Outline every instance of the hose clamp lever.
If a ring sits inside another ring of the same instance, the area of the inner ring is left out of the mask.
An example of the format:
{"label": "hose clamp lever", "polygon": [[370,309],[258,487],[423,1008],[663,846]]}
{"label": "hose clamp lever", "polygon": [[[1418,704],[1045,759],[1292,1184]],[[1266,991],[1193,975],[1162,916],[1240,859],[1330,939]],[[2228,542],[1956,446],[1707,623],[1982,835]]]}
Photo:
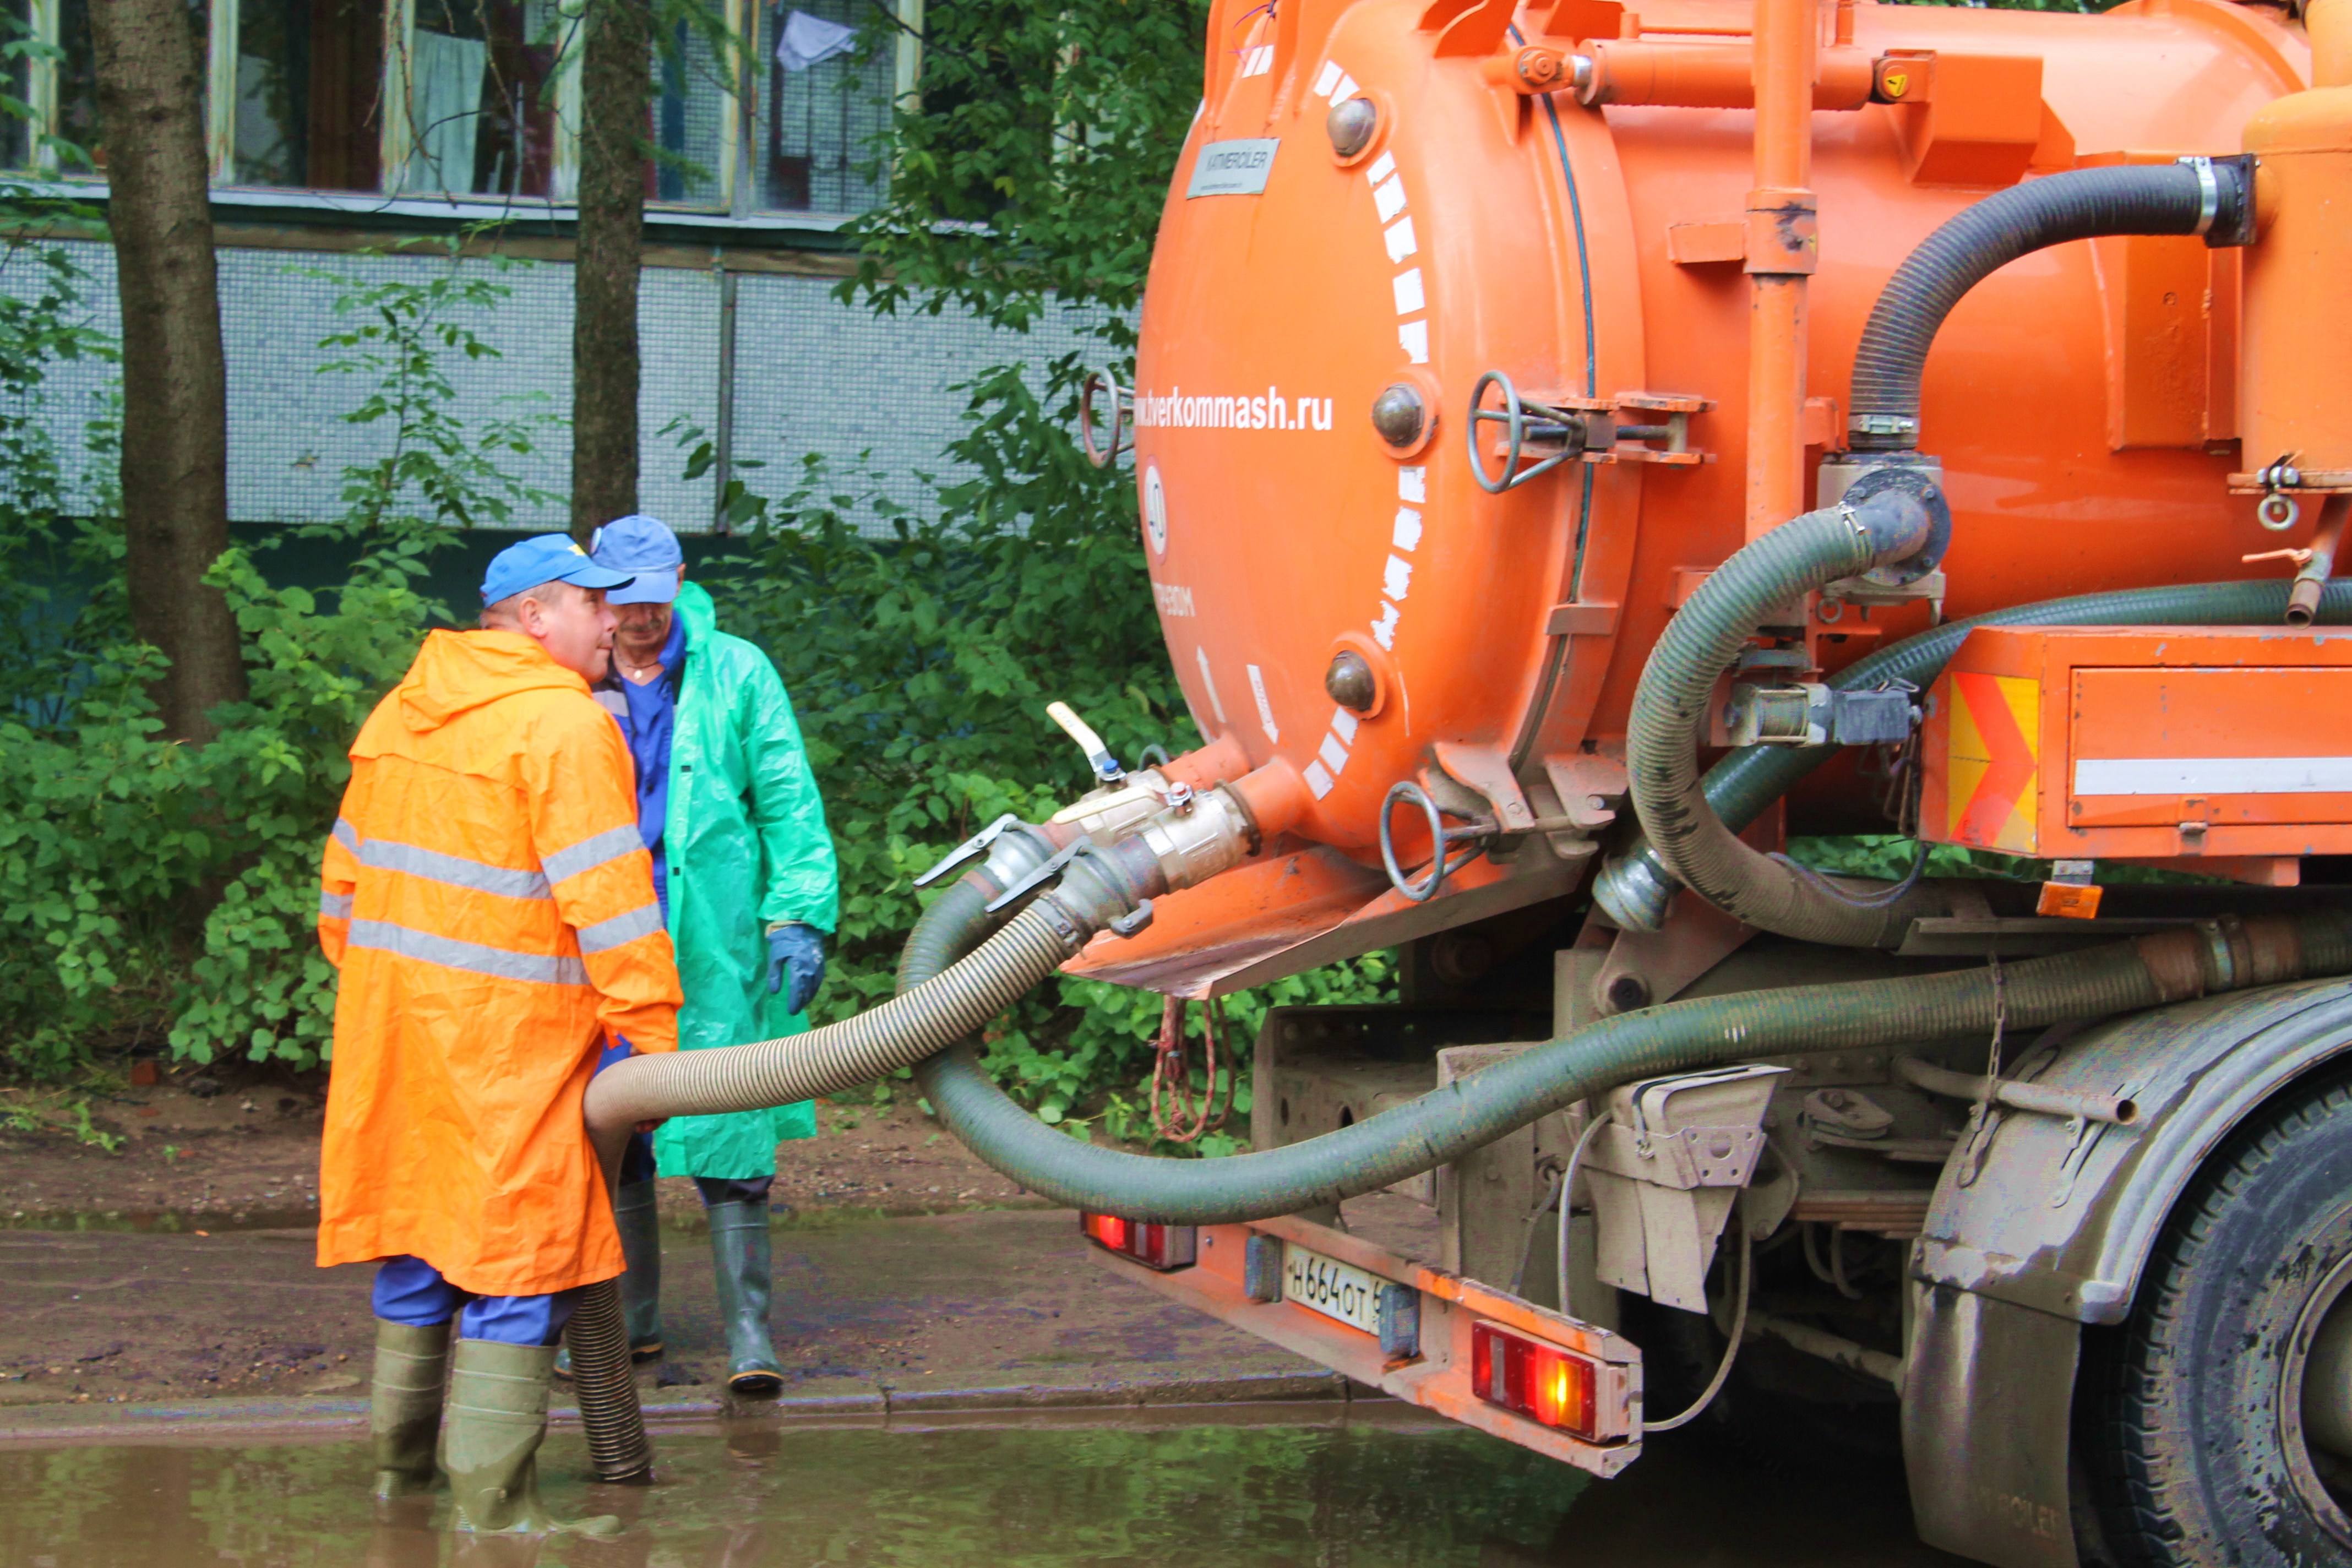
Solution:
{"label": "hose clamp lever", "polygon": [[1014,814],[1007,813],[950,851],[945,858],[913,880],[913,886],[919,888],[929,886],[976,856],[985,852],[1007,829],[1020,825],[1021,819]]}

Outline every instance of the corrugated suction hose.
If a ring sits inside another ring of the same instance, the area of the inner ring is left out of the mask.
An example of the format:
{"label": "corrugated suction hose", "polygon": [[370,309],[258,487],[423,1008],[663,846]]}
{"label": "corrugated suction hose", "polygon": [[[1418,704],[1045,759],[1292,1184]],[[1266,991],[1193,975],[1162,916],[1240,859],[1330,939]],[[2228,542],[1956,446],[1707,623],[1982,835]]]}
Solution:
{"label": "corrugated suction hose", "polygon": [[2022,256],[2060,243],[2105,236],[2205,235],[2209,243],[2242,242],[2248,192],[2242,169],[2202,161],[2187,164],[2132,165],[2068,171],[2033,179],[1977,202],[1943,223],[1910,254],[1886,283],[1856,344],[1848,429],[1857,451],[1904,449],[1916,446],[1923,365],[1935,337],[1955,304],[1978,282]]}
{"label": "corrugated suction hose", "polygon": [[[929,981],[855,1017],[783,1038],[746,1045],[632,1058],[595,1076],[585,1096],[584,1118],[609,1182],[617,1172],[625,1142],[637,1122],[676,1116],[725,1113],[793,1103],[870,1083],[980,1029],[1057,969],[1091,933],[1079,931],[1064,912],[1043,902],[1030,905],[967,958],[931,969]],[[594,1469],[605,1480],[637,1479],[649,1472],[651,1462],[614,1282],[587,1288],[565,1331],[572,1359],[573,1381]]]}
{"label": "corrugated suction hose", "polygon": [[1746,545],[1715,571],[1671,621],[1651,651],[1629,716],[1626,761],[1633,805],[1660,862],[1685,887],[1745,923],[1813,942],[1858,947],[1898,946],[1916,917],[1946,913],[1946,897],[1931,883],[1864,902],[1786,861],[1767,857],[1742,842],[1707,805],[1696,761],[1717,683],[1761,624],[1829,582],[1914,557],[1948,526],[1949,512],[1931,473],[1918,468],[1881,468],[1864,477],[1839,505],[1794,519]]}
{"label": "corrugated suction hose", "polygon": [[[2013,606],[1952,622],[1879,650],[1828,678],[1827,685],[1841,690],[1865,690],[1896,681],[1922,689],[1933,683],[1969,632],[1981,626],[2218,626],[2276,624],[2285,612],[2291,584],[2273,580],[2180,584],[2076,596]],[[1750,825],[1776,800],[1839,752],[1832,747],[1798,748],[1759,744],[1734,750],[1707,772],[1702,784],[1705,805],[1734,834]],[[1622,925],[1654,931],[1664,921],[1667,902],[1681,885],[1645,838],[1614,858],[1600,877],[1595,894]],[[2326,584],[2315,619],[2329,625],[2352,621],[2352,581],[2336,580]]]}
{"label": "corrugated suction hose", "polygon": [[[1378,1189],[1453,1161],[1548,1113],[1626,1081],[1785,1052],[1872,1048],[1991,1029],[1998,1007],[2010,1029],[2144,1008],[2213,991],[2352,970],[2352,918],[2326,911],[2248,921],[2263,952],[2281,955],[2254,973],[2216,973],[2213,947],[2199,931],[2172,931],[2071,954],[2001,965],[1999,983],[1989,969],[1812,986],[1674,1003],[1601,1022],[1335,1132],[1273,1150],[1204,1161],[1160,1158],[1113,1152],[1046,1127],[1004,1095],[984,1074],[969,1040],[916,1068],[918,1081],[942,1121],[986,1163],[1032,1193],[1080,1209],[1172,1225],[1229,1223],[1292,1213]],[[930,967],[976,940],[991,887],[975,872],[958,893],[936,902],[909,942],[899,983],[919,985]]]}

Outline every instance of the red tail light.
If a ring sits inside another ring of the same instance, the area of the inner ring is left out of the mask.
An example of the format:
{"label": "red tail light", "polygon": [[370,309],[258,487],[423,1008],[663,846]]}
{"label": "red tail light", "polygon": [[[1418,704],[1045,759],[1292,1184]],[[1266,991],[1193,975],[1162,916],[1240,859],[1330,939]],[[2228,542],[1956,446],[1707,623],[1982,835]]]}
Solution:
{"label": "red tail light", "polygon": [[1196,1228],[1123,1219],[1113,1215],[1081,1214],[1081,1228],[1090,1240],[1118,1254],[1162,1271],[1192,1266],[1196,1261]]}
{"label": "red tail light", "polygon": [[1483,1321],[1473,1324],[1472,1391],[1482,1399],[1549,1426],[1592,1438],[1597,1426],[1596,1371],[1592,1363],[1556,1348],[1516,1336]]}

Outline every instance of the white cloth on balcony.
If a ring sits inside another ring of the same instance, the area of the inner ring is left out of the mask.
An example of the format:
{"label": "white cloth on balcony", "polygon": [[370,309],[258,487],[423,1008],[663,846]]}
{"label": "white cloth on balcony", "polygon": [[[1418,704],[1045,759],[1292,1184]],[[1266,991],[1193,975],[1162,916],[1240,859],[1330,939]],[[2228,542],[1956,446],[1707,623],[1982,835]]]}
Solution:
{"label": "white cloth on balcony", "polygon": [[847,53],[856,44],[856,30],[794,9],[787,14],[776,50],[776,59],[786,70],[802,72],[827,59]]}

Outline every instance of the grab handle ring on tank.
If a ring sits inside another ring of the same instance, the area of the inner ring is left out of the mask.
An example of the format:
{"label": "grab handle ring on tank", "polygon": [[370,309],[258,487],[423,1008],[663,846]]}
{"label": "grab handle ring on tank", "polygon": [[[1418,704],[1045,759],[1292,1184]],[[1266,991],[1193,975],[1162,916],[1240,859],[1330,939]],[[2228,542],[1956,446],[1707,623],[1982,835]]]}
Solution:
{"label": "grab handle ring on tank", "polygon": [[[1087,458],[1097,468],[1111,465],[1125,448],[1129,425],[1129,412],[1133,396],[1132,389],[1123,387],[1102,373],[1091,373],[1083,383],[1078,420],[1081,445]],[[1095,403],[1097,394],[1107,389],[1110,395],[1110,424],[1108,447],[1098,447],[1095,438],[1096,422]]]}
{"label": "grab handle ring on tank", "polygon": [[[1480,851],[1476,847],[1456,858],[1449,858],[1450,846],[1456,841],[1487,837],[1495,832],[1494,825],[1481,821],[1450,830],[1443,826],[1440,807],[1422,786],[1411,780],[1401,780],[1391,786],[1384,799],[1380,815],[1380,846],[1385,870],[1393,889],[1411,901],[1423,902],[1436,895],[1445,878],[1473,860]],[[1398,860],[1391,824],[1393,809],[1401,801],[1418,805],[1426,818],[1433,840],[1433,863],[1427,878],[1417,882],[1406,877]]]}
{"label": "grab handle ring on tank", "polygon": [[2302,476],[2294,465],[2294,454],[2288,454],[2259,470],[2258,477],[2265,490],[2256,508],[2258,520],[2264,528],[2273,531],[2283,531],[2292,528],[2299,521],[2300,508],[2296,497],[2284,491],[2302,484]]}
{"label": "grab handle ring on tank", "polygon": [[[1507,374],[1500,370],[1488,370],[1474,384],[1467,424],[1467,439],[1473,476],[1481,488],[1490,494],[1499,494],[1528,482],[1564,462],[1583,449],[1582,428],[1564,429],[1551,412],[1538,404],[1538,439],[1570,436],[1560,450],[1523,469],[1520,466],[1523,449],[1529,434],[1528,406]],[[1499,475],[1490,476],[1480,447],[1482,425],[1501,424],[1507,432],[1503,468]],[[1487,388],[1498,384],[1505,401],[1500,408],[1486,408],[1482,404]]]}

